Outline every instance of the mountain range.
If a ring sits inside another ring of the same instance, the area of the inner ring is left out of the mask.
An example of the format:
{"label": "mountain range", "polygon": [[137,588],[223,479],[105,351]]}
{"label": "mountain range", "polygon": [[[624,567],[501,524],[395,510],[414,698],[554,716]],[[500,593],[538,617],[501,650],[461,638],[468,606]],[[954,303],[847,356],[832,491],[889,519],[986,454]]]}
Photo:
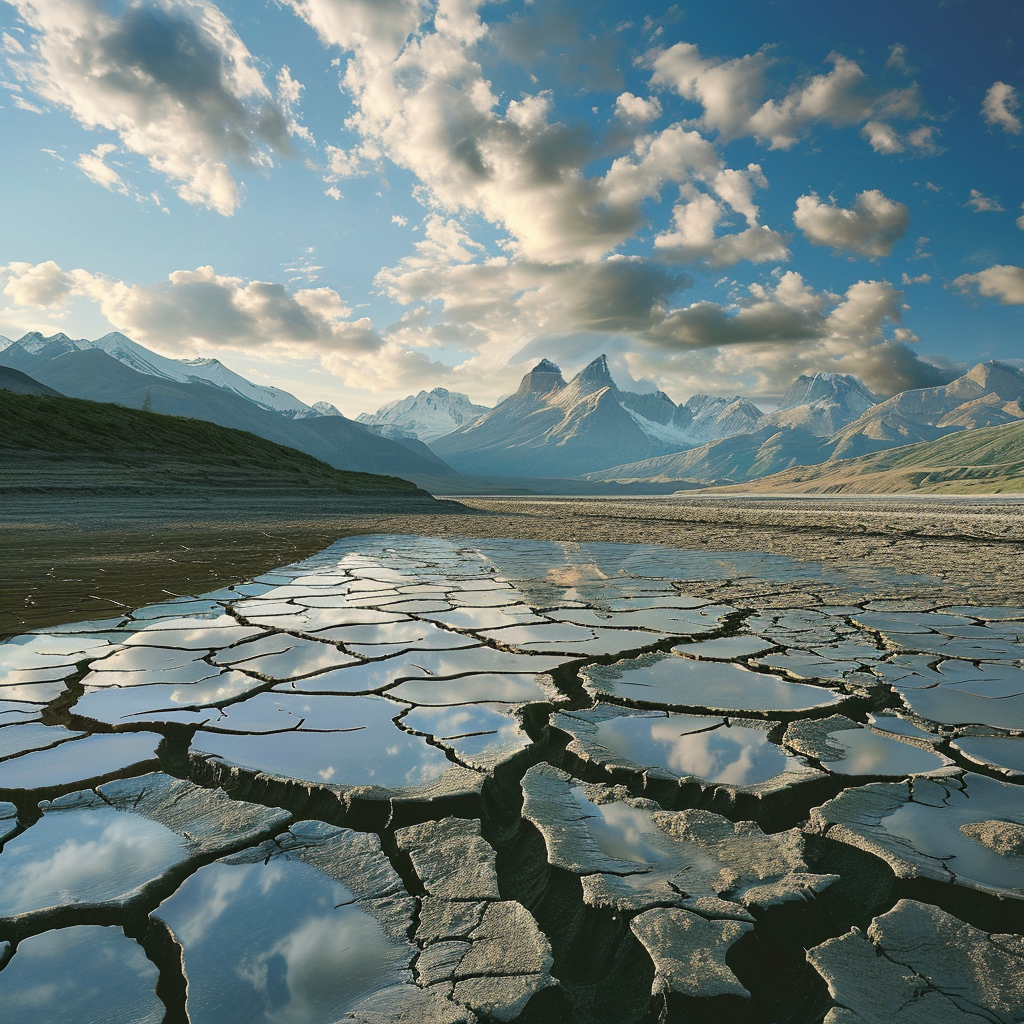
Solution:
{"label": "mountain range", "polygon": [[834,459],[818,465],[798,467],[733,486],[705,489],[704,493],[827,494],[887,494],[913,492],[958,494],[1014,492],[1024,492],[1024,422],[1015,422],[997,426],[960,430],[932,441],[919,442],[849,459]]}
{"label": "mountain range", "polygon": [[[766,416],[759,427],[745,435],[726,438],[682,452],[621,465],[596,473],[585,474],[583,479],[635,484],[639,482],[664,483],[674,480],[691,483],[718,484],[744,483],[798,466],[816,465],[920,442],[928,442],[959,431],[1024,420],[1024,370],[992,361],[977,365],[947,385],[903,392],[883,401],[872,401],[858,416],[853,415],[869,394],[856,378],[833,374],[797,379],[774,414]],[[837,423],[841,424],[833,433],[823,436],[820,432]]]}
{"label": "mountain range", "polygon": [[0,350],[0,365],[20,371],[65,396],[198,419],[241,430],[310,455],[340,470],[399,476],[428,487],[457,479],[457,473],[420,441],[412,437],[389,439],[341,415],[333,406],[310,407],[282,390],[254,385],[215,360],[179,361],[164,358],[118,334],[108,335],[96,342],[74,341],[62,334],[47,338],[33,332]]}
{"label": "mountain range", "polygon": [[680,407],[662,392],[647,394],[623,391],[612,380],[606,357],[601,355],[566,383],[558,366],[545,358],[525,375],[516,393],[479,417],[430,443],[433,450],[463,474],[545,477],[570,477],[614,466],[625,458],[644,459],[680,450],[704,439],[748,430],[761,419],[761,411],[741,398],[729,399],[698,395]]}
{"label": "mountain range", "polygon": [[436,388],[428,392],[422,390],[417,394],[385,405],[372,414],[362,413],[357,416],[356,420],[377,430],[384,435],[393,437],[412,436],[428,444],[460,427],[469,425],[488,411],[487,407],[472,403],[467,395],[442,388]]}
{"label": "mountain range", "polygon": [[931,443],[949,435],[1024,422],[1024,370],[998,362],[981,363],[946,385],[903,392],[882,400],[851,375],[827,372],[798,377],[774,410],[765,414],[745,398],[699,394],[678,405],[663,392],[638,393],[618,388],[602,355],[567,382],[555,363],[544,358],[524,376],[516,392],[491,409],[472,403],[466,395],[440,388],[412,395],[352,421],[327,402],[307,405],[282,389],[254,384],[215,360],[176,360],[161,356],[115,332],[95,341],[73,340],[62,333],[48,338],[33,332],[14,342],[0,338],[0,388],[49,388],[64,395],[199,419],[242,430],[317,458],[338,469],[394,475],[441,493],[511,489],[601,493],[601,488],[664,492],[674,488],[750,483],[799,466],[822,466],[826,475],[838,462],[910,445]]}

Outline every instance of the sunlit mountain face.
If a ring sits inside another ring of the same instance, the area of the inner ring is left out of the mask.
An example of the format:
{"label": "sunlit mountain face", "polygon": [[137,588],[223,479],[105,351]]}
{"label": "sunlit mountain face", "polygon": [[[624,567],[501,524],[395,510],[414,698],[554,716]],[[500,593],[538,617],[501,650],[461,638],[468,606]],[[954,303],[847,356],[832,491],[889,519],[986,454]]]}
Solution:
{"label": "sunlit mountain face", "polygon": [[769,414],[798,376],[856,377],[875,398],[947,384],[983,360],[1018,360],[1024,287],[1023,10],[1014,0],[841,5],[741,0],[692,5],[452,0],[290,0],[269,6],[204,0],[12,0],[0,10],[2,37],[0,335],[15,340],[29,331],[94,338],[120,332],[164,359],[219,360],[257,387],[277,388],[307,407],[324,400],[350,418],[438,387],[490,408],[544,357],[571,378],[603,353],[618,388],[632,394],[739,396]]}

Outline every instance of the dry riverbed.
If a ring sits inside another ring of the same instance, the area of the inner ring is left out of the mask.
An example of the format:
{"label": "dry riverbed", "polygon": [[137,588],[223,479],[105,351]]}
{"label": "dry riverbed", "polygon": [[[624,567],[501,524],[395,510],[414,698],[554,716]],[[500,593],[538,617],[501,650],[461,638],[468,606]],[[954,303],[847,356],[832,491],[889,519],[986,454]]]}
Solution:
{"label": "dry riverbed", "polygon": [[[515,498],[471,497],[433,502],[426,499],[355,497],[252,500],[220,495],[210,498],[161,501],[140,497],[22,498],[5,501],[0,513],[0,635],[38,626],[95,617],[172,595],[196,594],[307,556],[342,536],[367,533],[538,539],[572,542],[649,543],[714,551],[762,551],[845,569],[888,568],[907,578],[887,585],[882,596],[948,597],[982,604],[1024,602],[1024,504],[1007,499],[747,498]],[[829,585],[816,568],[809,570],[805,588],[792,583],[784,594],[762,586],[761,602],[801,603],[801,589],[808,604],[829,597]],[[719,600],[728,600],[733,589],[751,596],[749,581],[716,581],[708,586]]]}

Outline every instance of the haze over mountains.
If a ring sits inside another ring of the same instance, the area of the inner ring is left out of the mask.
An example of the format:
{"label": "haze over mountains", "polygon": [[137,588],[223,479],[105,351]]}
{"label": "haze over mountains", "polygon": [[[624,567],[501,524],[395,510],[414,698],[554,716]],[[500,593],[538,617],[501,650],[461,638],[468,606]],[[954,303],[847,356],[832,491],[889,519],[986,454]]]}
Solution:
{"label": "haze over mountains", "polygon": [[306,404],[281,389],[253,384],[215,360],[173,360],[156,354],[116,332],[94,342],[32,333],[16,342],[0,339],[0,387],[16,390],[42,386],[65,395],[196,418],[243,430],[317,457],[335,468],[396,475],[443,494],[506,486],[566,488],[628,487],[635,490],[749,483],[796,467],[821,465],[826,475],[834,463],[902,446],[929,443],[954,433],[1024,422],[1024,371],[1008,364],[983,362],[949,384],[900,393],[882,401],[853,376],[828,372],[797,378],[774,410],[766,415],[746,398],[699,394],[678,405],[665,392],[639,393],[618,388],[602,355],[567,382],[558,366],[545,358],[524,376],[517,391],[492,409],[474,404],[466,395],[440,388],[412,395],[351,421],[329,403]]}

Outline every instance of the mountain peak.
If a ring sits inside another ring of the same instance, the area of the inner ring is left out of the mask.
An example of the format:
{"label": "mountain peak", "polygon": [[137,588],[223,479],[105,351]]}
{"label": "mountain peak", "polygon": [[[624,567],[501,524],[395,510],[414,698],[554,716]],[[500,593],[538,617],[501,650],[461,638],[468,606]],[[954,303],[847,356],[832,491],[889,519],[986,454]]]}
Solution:
{"label": "mountain peak", "polygon": [[606,355],[602,354],[586,366],[574,379],[579,384],[594,387],[609,387],[614,390],[618,390],[613,380],[609,369]]}
{"label": "mountain peak", "polygon": [[565,382],[562,377],[560,368],[548,359],[542,359],[535,367],[524,376],[516,393],[521,396],[528,393],[545,394],[565,387]]}
{"label": "mountain peak", "polygon": [[561,374],[561,368],[546,358],[543,358],[529,373],[552,373]]}

